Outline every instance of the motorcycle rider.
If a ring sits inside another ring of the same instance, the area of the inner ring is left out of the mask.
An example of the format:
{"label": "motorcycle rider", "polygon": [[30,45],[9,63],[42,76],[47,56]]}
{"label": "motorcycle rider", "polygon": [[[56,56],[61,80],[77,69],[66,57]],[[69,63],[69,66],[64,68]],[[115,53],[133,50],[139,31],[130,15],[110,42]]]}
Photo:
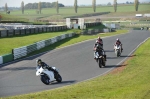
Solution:
{"label": "motorcycle rider", "polygon": [[98,35],[98,39],[95,41],[98,42],[102,47],[103,49],[103,41]]}
{"label": "motorcycle rider", "polygon": [[118,45],[122,46],[121,47],[121,53],[123,50],[121,41],[117,38],[115,44],[114,45],[114,49],[115,51],[115,46]]}
{"label": "motorcycle rider", "polygon": [[95,50],[94,55],[94,59],[96,59],[95,55],[96,57],[96,52],[98,52],[100,56],[102,54],[104,57],[106,62],[107,61],[106,58],[105,52],[103,48],[103,43],[101,38],[99,36],[98,39],[97,39],[95,44],[94,45],[94,52]]}
{"label": "motorcycle rider", "polygon": [[53,74],[58,74],[58,72],[56,70],[49,66],[44,62],[40,59],[36,60],[37,61],[37,65],[40,69],[41,66],[44,67],[50,71],[53,71],[55,73]]}

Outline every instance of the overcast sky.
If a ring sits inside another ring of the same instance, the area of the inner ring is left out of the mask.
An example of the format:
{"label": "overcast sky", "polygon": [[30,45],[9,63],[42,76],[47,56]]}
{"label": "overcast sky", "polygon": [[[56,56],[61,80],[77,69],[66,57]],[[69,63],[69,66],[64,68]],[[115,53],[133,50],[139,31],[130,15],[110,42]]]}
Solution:
{"label": "overcast sky", "polygon": [[[7,3],[8,7],[20,7],[22,1],[24,1],[25,4],[30,3],[36,3],[34,2],[38,3],[39,1],[44,2],[53,2],[57,1],[57,0],[0,0],[0,7],[4,7],[5,3]],[[60,3],[64,4],[65,6],[70,5],[74,5],[74,0],[58,0],[58,1]],[[91,5],[92,4],[92,0],[78,0],[78,5]],[[113,3],[114,0],[96,0],[96,4],[107,4],[109,2]],[[117,0],[118,3],[125,3],[126,1],[133,2],[135,1],[133,0]],[[144,1],[149,2],[150,2],[150,0],[139,0],[139,2],[146,2]]]}

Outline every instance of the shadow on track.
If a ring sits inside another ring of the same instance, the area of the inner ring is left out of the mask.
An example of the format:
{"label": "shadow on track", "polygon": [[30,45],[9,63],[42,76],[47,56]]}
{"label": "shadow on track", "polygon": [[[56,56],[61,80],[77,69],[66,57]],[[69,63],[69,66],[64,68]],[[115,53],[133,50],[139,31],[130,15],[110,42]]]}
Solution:
{"label": "shadow on track", "polygon": [[25,70],[36,70],[36,67],[20,67],[14,68],[15,67],[11,68],[4,68],[6,69],[0,68],[0,71],[12,71]]}
{"label": "shadow on track", "polygon": [[125,64],[121,65],[107,65],[103,68],[109,68],[118,67],[122,67],[127,65],[128,64]]}
{"label": "shadow on track", "polygon": [[66,85],[71,84],[72,84],[76,82],[76,80],[72,80],[70,81],[63,81],[60,83],[56,82],[52,82],[52,85],[59,84],[68,84]]}
{"label": "shadow on track", "polygon": [[107,59],[118,59],[120,57],[107,57]]}
{"label": "shadow on track", "polygon": [[105,52],[114,52],[114,50],[106,50],[104,49]]}
{"label": "shadow on track", "polygon": [[133,57],[137,55],[128,55],[130,56],[126,55],[122,55],[119,57],[107,57],[107,59],[115,59],[127,57],[130,58],[128,57]]}
{"label": "shadow on track", "polygon": [[123,55],[120,57],[133,57],[137,55],[131,55],[129,56]]}

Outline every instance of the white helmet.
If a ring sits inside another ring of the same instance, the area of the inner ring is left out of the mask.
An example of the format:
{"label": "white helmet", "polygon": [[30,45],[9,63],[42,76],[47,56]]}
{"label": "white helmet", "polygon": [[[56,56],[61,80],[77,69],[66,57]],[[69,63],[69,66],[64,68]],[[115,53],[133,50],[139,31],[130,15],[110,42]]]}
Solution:
{"label": "white helmet", "polygon": [[116,40],[118,41],[120,39],[117,38]]}

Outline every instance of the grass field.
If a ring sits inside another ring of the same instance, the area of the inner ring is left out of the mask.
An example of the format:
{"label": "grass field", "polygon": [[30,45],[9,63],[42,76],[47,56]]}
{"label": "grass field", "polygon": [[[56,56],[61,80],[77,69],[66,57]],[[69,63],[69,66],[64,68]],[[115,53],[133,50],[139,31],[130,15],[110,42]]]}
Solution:
{"label": "grass field", "polygon": [[[149,63],[150,59],[150,38],[148,41],[141,46],[136,51],[130,59],[131,60],[128,60],[123,64],[109,73],[100,77],[94,78],[94,79],[75,84],[74,84],[71,86],[67,86],[60,88],[55,89],[53,90],[49,90],[41,92],[34,93],[23,95],[10,97],[2,98],[3,99],[50,99],[150,99],[150,83],[149,85],[150,79],[150,75],[149,77],[150,69]],[[123,69],[118,69],[118,68],[122,68]]]}
{"label": "grass field", "polygon": [[[9,15],[16,15],[22,18],[25,18],[31,20],[29,21],[33,21],[33,20],[42,18],[47,19],[55,19],[55,20],[59,19],[63,19],[65,17],[80,15],[90,13],[94,13],[92,7],[80,7],[79,6],[77,15],[74,11],[74,8],[72,7],[61,7],[63,8],[59,8],[59,14],[56,14],[56,9],[54,8],[43,8],[42,10],[42,14],[36,14],[36,9],[25,10],[25,14],[21,14],[21,10],[11,11],[11,14]],[[117,12],[118,13],[114,13],[113,6],[99,6],[96,8],[96,12],[111,12],[111,13],[107,15],[110,16],[115,16],[122,15],[120,16],[129,15],[135,15],[137,13],[142,13],[140,14],[146,13],[150,13],[150,5],[148,4],[143,4],[139,5],[139,11],[137,12],[135,11],[134,6],[135,5],[118,5]],[[5,12],[0,12],[1,14],[5,14]],[[12,18],[15,16],[10,17]]]}

